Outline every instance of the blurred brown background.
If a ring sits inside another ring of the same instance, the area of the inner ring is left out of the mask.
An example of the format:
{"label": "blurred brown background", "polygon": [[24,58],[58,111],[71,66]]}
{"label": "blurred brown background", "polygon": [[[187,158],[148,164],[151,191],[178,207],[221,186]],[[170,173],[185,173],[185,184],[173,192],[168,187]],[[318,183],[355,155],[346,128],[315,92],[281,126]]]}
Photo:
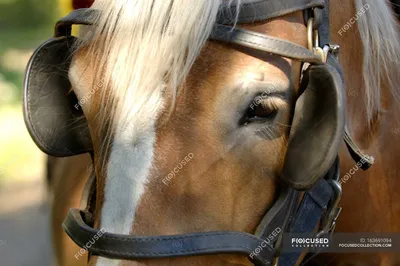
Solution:
{"label": "blurred brown background", "polygon": [[45,156],[33,143],[24,125],[22,111],[22,87],[25,67],[30,56],[35,48],[52,35],[52,28],[57,19],[72,9],[72,0],[0,0],[0,266],[44,266],[53,265],[51,246],[51,237],[49,227],[49,200],[45,178]]}

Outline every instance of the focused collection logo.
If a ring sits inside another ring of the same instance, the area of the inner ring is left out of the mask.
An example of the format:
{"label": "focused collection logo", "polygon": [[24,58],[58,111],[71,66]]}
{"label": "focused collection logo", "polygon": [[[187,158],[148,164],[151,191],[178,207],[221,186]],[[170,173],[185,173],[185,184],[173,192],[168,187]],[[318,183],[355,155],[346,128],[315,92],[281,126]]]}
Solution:
{"label": "focused collection logo", "polygon": [[302,237],[295,237],[291,239],[291,246],[294,248],[325,248],[329,247],[330,241],[330,239],[326,238],[320,238]]}

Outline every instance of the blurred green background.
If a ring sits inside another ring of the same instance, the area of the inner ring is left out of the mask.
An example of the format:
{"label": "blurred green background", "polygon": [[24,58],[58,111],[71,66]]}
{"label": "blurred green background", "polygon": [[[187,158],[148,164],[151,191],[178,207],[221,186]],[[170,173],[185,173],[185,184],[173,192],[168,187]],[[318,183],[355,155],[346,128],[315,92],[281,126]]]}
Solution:
{"label": "blurred green background", "polygon": [[36,266],[48,266],[53,265],[51,237],[49,218],[49,200],[45,174],[46,157],[35,145],[31,139],[25,127],[22,110],[22,89],[25,67],[35,48],[52,35],[55,22],[67,10],[60,11],[61,7],[73,0],[0,0],[0,266],[18,266],[23,265]]}
{"label": "blurred green background", "polygon": [[22,98],[22,87],[25,67],[28,60],[33,51],[38,45],[51,36],[54,23],[60,16],[60,12],[58,11],[59,1],[55,0],[0,0],[0,151],[0,185],[6,183],[21,181],[31,176],[40,174],[42,167],[43,156],[33,144],[23,125],[21,102]]}

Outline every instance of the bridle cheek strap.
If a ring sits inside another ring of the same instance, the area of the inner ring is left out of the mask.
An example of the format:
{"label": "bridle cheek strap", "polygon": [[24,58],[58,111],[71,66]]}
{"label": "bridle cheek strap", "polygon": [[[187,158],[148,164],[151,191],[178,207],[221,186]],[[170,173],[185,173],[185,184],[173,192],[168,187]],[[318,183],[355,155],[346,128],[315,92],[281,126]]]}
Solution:
{"label": "bridle cheek strap", "polygon": [[[243,254],[251,257],[250,259],[257,265],[269,265],[275,254],[274,248],[264,240],[248,233],[240,232],[222,231],[194,233],[178,235],[162,236],[139,236],[114,234],[99,230],[94,229],[88,225],[92,223],[90,213],[76,209],[71,209],[63,224],[63,228],[68,235],[75,243],[81,247],[86,248],[93,254],[111,258],[126,259],[146,259],[157,258],[178,257],[194,255],[227,254]],[[253,251],[262,247],[259,253],[254,254]]]}

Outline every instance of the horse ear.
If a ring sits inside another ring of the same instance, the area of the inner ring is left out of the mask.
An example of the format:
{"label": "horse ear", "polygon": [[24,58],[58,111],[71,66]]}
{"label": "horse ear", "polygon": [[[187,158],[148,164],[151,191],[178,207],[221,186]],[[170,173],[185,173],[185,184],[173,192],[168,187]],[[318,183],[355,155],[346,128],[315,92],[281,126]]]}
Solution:
{"label": "horse ear", "polygon": [[342,139],[345,126],[345,103],[343,85],[342,79],[336,69],[326,64],[324,65],[312,65],[305,71],[301,86],[303,92],[296,103],[292,126],[289,137],[289,141],[282,174],[282,180],[294,189],[303,190],[311,188],[318,180],[326,174],[337,156],[339,147]]}

